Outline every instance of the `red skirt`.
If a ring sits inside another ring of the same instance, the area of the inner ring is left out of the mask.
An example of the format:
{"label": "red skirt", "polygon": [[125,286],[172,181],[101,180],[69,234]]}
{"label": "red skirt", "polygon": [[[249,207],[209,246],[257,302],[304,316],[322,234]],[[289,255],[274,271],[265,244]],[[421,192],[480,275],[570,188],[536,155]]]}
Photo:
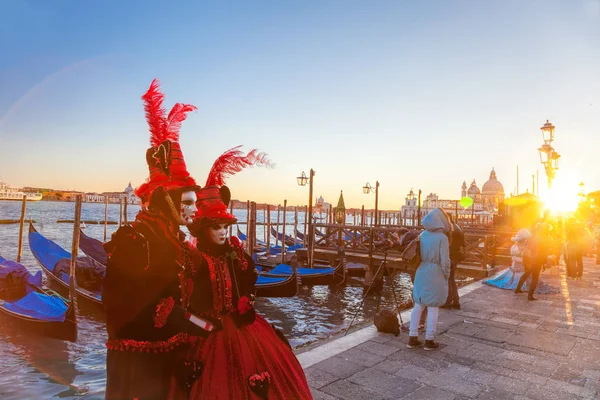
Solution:
{"label": "red skirt", "polygon": [[[303,369],[290,347],[279,338],[270,324],[262,317],[257,314],[253,323],[238,328],[229,316],[222,317],[223,329],[211,334],[208,338],[199,342],[194,351],[194,359],[203,363],[203,372],[192,388],[190,399],[195,400],[234,400],[258,400],[267,398],[271,400],[303,400],[312,398]],[[253,382],[249,379],[254,375]]]}

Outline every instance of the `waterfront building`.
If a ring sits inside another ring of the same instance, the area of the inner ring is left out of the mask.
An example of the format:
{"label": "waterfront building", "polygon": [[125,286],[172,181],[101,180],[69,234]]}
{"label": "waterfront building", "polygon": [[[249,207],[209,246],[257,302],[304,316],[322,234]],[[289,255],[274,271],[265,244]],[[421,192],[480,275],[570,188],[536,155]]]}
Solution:
{"label": "waterfront building", "polygon": [[316,199],[316,202],[313,208],[313,212],[316,213],[325,213],[325,214],[329,213],[329,212],[331,208],[331,204],[327,202],[325,202],[323,196],[321,195],[320,197]]}
{"label": "waterfront building", "polygon": [[128,185],[122,192],[104,192],[100,194],[93,193],[86,194],[86,202],[104,202],[107,197],[109,203],[116,203],[118,204],[125,201],[129,204],[134,205],[140,205],[141,201],[139,197],[136,196],[133,188],[130,181]]}
{"label": "waterfront building", "polygon": [[[482,224],[492,224],[494,215],[498,214],[499,206],[504,202],[505,196],[503,185],[498,180],[494,168],[492,168],[489,177],[480,190],[474,178],[469,187],[464,180],[461,187],[461,197],[458,199],[440,199],[437,194],[433,193],[428,194],[422,202],[420,212],[422,217],[435,208],[440,208],[449,214],[456,215],[459,221],[467,221],[471,223]],[[418,199],[413,190],[411,190],[405,199],[405,204],[401,206],[401,216],[405,224],[412,224],[418,220]],[[472,205],[466,209],[460,205],[460,199],[467,197],[473,199]]]}
{"label": "waterfront building", "polygon": [[105,196],[97,193],[86,193],[85,196],[85,202],[92,203],[92,202],[99,203],[103,203],[105,198]]}

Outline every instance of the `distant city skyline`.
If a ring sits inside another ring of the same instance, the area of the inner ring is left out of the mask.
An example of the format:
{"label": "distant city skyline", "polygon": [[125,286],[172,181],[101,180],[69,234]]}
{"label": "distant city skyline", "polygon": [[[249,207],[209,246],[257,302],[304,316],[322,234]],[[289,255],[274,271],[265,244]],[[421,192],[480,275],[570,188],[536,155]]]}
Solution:
{"label": "distant city skyline", "polygon": [[11,2],[2,7],[8,17],[0,25],[0,115],[0,176],[8,184],[90,192],[118,191],[130,181],[136,188],[146,177],[145,151],[150,142],[140,97],[155,77],[160,79],[168,107],[179,101],[198,106],[181,128],[181,144],[190,172],[202,186],[213,161],[224,151],[239,144],[267,152],[276,166],[274,170],[251,168],[227,180],[234,198],[274,204],[307,204],[309,187],[298,187],[296,177],[303,171],[315,170],[314,194],[335,203],[342,189],[347,207],[373,207],[376,196],[361,193],[366,182],[380,181],[380,209],[398,209],[411,189],[437,193],[442,198],[459,198],[462,181],[484,184],[493,166],[508,196],[516,189],[516,165],[520,171],[520,191],[531,190],[531,176],[538,171],[542,195],[547,181],[536,149],[543,143],[539,129],[548,118],[556,127],[555,147],[562,157],[555,186],[572,191],[583,181],[588,192],[600,189],[600,175],[595,167],[600,140],[600,0],[550,1],[473,1],[371,2],[349,1],[194,3],[176,7],[162,2]]}

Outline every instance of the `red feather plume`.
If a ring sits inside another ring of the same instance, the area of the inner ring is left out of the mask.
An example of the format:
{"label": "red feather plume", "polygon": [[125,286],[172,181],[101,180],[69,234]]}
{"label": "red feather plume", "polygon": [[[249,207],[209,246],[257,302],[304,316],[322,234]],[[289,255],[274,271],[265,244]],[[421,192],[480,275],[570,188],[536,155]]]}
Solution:
{"label": "red feather plume", "polygon": [[192,105],[179,103],[175,104],[169,113],[168,117],[165,117],[166,111],[162,105],[164,99],[164,95],[160,90],[160,84],[158,79],[154,79],[151,84],[149,89],[142,97],[145,104],[144,107],[149,128],[151,134],[150,139],[151,147],[156,148],[167,139],[176,142],[179,140],[179,131],[181,127],[181,123],[186,119],[188,113],[197,109],[196,107]]}
{"label": "red feather plume", "polygon": [[165,110],[162,106],[164,98],[164,94],[160,92],[159,82],[158,79],[154,79],[151,84],[149,89],[142,97],[145,104],[144,107],[149,128],[151,135],[150,140],[151,146],[156,148],[163,142],[165,119]]}
{"label": "red feather plume", "polygon": [[215,160],[208,176],[205,187],[214,186],[222,187],[225,183],[226,175],[232,175],[243,170],[244,168],[255,166],[275,167],[274,166],[267,157],[266,153],[260,152],[256,149],[251,150],[245,157],[240,149],[241,145],[228,150]]}
{"label": "red feather plume", "polygon": [[197,109],[195,106],[188,104],[176,103],[171,110],[167,118],[165,126],[165,136],[163,140],[179,141],[179,131],[181,127],[181,123],[186,119],[188,113]]}

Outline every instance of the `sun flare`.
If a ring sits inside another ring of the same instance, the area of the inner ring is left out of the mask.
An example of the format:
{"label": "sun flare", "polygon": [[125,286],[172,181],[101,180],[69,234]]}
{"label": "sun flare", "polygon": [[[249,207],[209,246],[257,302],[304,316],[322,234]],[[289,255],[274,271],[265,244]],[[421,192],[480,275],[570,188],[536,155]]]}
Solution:
{"label": "sun flare", "polygon": [[578,180],[571,176],[565,174],[561,174],[554,180],[551,190],[541,191],[541,197],[546,207],[555,212],[572,212],[576,210],[580,201]]}

